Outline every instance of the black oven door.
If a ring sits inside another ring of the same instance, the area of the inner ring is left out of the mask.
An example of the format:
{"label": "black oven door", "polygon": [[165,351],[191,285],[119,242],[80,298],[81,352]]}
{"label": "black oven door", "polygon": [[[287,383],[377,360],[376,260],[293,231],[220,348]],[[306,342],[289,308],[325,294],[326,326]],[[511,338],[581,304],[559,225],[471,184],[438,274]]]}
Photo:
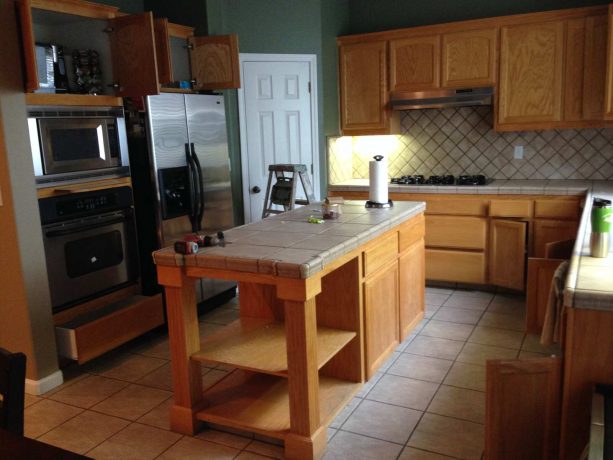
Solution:
{"label": "black oven door", "polygon": [[126,210],[55,224],[43,226],[44,242],[52,305],[54,313],[73,305],[136,282],[137,276],[137,266],[136,243],[132,208]]}
{"label": "black oven door", "polygon": [[120,166],[120,150],[116,122],[115,118],[40,118],[38,124],[44,174],[52,174],[110,168]]}

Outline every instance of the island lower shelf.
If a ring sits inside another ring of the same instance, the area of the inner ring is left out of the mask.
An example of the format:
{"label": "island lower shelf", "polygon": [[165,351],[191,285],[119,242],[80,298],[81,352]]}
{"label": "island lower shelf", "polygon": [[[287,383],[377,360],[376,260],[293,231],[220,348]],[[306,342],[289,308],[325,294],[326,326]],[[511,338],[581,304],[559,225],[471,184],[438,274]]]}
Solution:
{"label": "island lower shelf", "polygon": [[[288,385],[287,379],[277,376],[237,369],[203,393],[203,408],[196,415],[197,419],[238,429],[247,430],[274,438],[284,439],[290,430],[290,419]],[[351,399],[362,386],[361,382],[354,382],[328,377],[320,374],[319,379],[320,420],[326,427]]]}
{"label": "island lower shelf", "polygon": [[[252,318],[240,318],[201,342],[201,351],[192,355],[191,359],[196,361],[222,364],[243,369],[275,375],[287,378],[287,351],[285,326],[283,322]],[[346,345],[356,337],[356,332],[324,327],[317,327],[317,361],[319,370]]]}

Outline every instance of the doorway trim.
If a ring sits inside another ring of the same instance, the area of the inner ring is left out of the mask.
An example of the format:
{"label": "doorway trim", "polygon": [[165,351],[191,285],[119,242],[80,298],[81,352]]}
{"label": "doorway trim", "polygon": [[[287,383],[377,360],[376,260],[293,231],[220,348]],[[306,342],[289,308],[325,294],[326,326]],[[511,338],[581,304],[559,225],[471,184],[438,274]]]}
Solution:
{"label": "doorway trim", "polygon": [[320,197],[320,165],[318,111],[317,56],[313,54],[275,54],[239,53],[239,60],[241,87],[237,90],[238,100],[239,122],[242,180],[243,212],[245,223],[250,222],[251,218],[248,159],[245,155],[247,151],[246,117],[244,93],[244,72],[243,68],[245,62],[309,62],[311,89],[310,93],[311,111],[311,129],[313,156],[313,170],[311,176],[315,196]]}

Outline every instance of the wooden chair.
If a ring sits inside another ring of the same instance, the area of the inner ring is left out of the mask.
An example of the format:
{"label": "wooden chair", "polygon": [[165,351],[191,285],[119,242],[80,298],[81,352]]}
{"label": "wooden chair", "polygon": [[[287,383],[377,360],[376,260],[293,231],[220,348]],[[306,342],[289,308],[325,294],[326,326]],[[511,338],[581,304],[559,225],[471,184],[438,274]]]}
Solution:
{"label": "wooden chair", "polygon": [[13,433],[19,435],[23,435],[24,425],[24,401],[26,358],[25,354],[21,353],[12,353],[0,348],[0,394],[3,398],[0,402],[0,427]]}

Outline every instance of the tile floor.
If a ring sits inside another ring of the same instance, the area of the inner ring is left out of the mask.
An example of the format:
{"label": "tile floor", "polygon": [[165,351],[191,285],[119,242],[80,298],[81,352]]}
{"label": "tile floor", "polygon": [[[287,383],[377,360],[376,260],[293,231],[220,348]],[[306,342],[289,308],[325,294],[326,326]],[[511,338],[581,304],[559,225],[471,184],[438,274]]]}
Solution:
{"label": "tile floor", "polygon": [[[555,348],[546,349],[539,345],[538,337],[523,334],[524,300],[520,297],[476,291],[426,288],[426,318],[398,348],[390,359],[342,411],[330,426],[326,460],[355,459],[397,460],[479,459],[483,448],[485,400],[485,363],[486,359],[540,356],[556,352]],[[167,412],[172,399],[168,341],[166,334],[153,333],[83,366],[71,365],[64,369],[66,383],[41,397],[26,395],[25,435],[95,458],[122,459],[262,459],[283,457],[283,448],[267,439],[245,433],[221,431],[209,427],[194,437],[185,436],[169,431]],[[238,303],[234,301],[200,318],[201,335],[207,335],[235,319],[238,314]],[[203,367],[203,382],[207,387],[225,376],[230,369],[220,366]]]}

